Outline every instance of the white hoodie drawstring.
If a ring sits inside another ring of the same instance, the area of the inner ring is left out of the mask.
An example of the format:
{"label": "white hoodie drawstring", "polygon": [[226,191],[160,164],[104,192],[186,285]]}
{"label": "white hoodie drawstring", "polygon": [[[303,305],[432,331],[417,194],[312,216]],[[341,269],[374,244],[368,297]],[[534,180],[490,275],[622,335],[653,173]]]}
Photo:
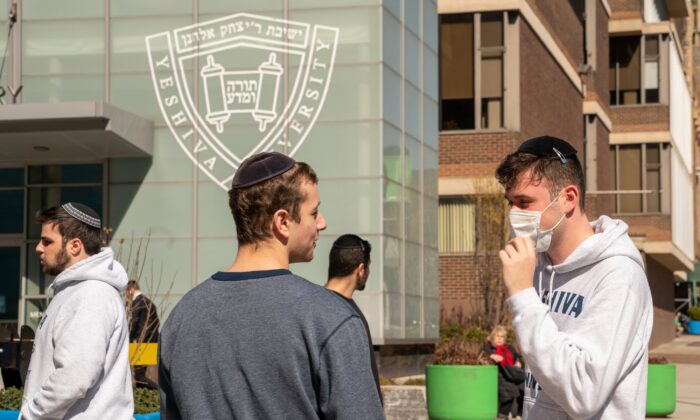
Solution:
{"label": "white hoodie drawstring", "polygon": [[550,278],[549,291],[549,292],[548,296],[549,302],[550,311],[553,311],[553,281],[555,274],[555,272],[553,268],[552,271]]}
{"label": "white hoodie drawstring", "polygon": [[[550,311],[554,308],[552,307],[553,301],[553,281],[555,274],[555,272],[552,268],[552,272],[550,277],[548,297],[547,296],[548,303],[549,308],[550,306]],[[542,271],[540,271],[539,276],[538,293],[541,299],[543,297],[542,282]]]}

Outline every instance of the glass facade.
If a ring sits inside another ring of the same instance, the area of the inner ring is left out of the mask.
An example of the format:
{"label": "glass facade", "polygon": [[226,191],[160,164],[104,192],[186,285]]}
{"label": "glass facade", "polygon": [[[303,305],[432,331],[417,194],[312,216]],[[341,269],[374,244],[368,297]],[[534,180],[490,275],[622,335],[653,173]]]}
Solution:
{"label": "glass facade", "polygon": [[[213,273],[227,268],[236,252],[235,228],[228,207],[225,187],[240,160],[257,149],[275,149],[311,164],[319,175],[322,207],[329,224],[317,245],[313,263],[293,265],[291,270],[318,284],[325,284],[329,247],[339,235],[352,232],[367,238],[373,246],[372,271],[366,290],[354,296],[369,321],[375,343],[410,342],[437,338],[439,321],[437,225],[438,203],[438,25],[435,1],[399,0],[248,0],[244,1],[198,0],[110,1],[64,0],[60,4],[22,1],[11,55],[22,62],[5,69],[7,78],[22,81],[22,103],[89,101],[106,102],[155,122],[153,157],[111,159],[105,163],[104,190],[94,191],[88,173],[75,199],[96,201],[113,231],[112,246],[149,295],[167,311],[183,294]],[[56,173],[50,169],[36,170],[26,166],[28,179],[41,179],[41,191],[28,187],[28,205],[33,211],[55,198],[52,182],[69,182],[70,173]],[[223,119],[218,116],[211,74],[223,75],[226,85],[219,100],[239,105]],[[176,79],[177,99],[184,112],[182,119],[170,110],[167,96],[158,96],[176,84],[169,77]],[[249,41],[216,44],[236,31],[246,32]],[[26,249],[27,270],[31,272],[33,250]],[[312,85],[323,78],[325,87],[314,90]],[[294,139],[296,127],[305,134]],[[277,97],[266,96],[274,86]],[[297,105],[295,118],[287,111]]]}

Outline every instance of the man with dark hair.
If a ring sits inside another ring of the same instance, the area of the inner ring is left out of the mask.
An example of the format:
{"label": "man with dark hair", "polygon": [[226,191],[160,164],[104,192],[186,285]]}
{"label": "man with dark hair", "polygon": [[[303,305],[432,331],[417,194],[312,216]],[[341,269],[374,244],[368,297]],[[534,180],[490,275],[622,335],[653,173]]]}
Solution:
{"label": "man with dark hair", "polygon": [[364,291],[370,272],[370,262],[371,246],[369,242],[353,234],[344,234],[334,241],[329,256],[328,280],[325,287],[335,293],[353,307],[363,322],[369,343],[370,363],[380,399],[382,398],[378,372],[368,323],[359,307],[351,297],[356,290]]}
{"label": "man with dark hair", "polygon": [[164,419],[201,418],[379,419],[384,417],[369,365],[368,338],[359,315],[350,306],[321,287],[291,273],[288,268],[291,263],[311,261],[320,232],[326,228],[326,222],[319,210],[320,200],[315,172],[309,166],[274,151],[254,155],[242,162],[234,177],[229,195],[229,203],[237,229],[238,251],[233,264],[225,271],[219,271],[187,293],[175,307],[160,332],[159,383],[161,389],[161,414]]}
{"label": "man with dark hair", "polygon": [[518,340],[527,365],[523,419],[595,418],[600,419],[621,419],[644,418],[646,395],[648,346],[653,320],[653,310],[642,258],[628,234],[628,227],[624,222],[603,216],[590,224],[583,209],[584,183],[583,172],[574,148],[563,140],[546,136],[527,140],[498,167],[496,174],[511,208],[509,218],[515,236],[499,254],[503,267],[503,275]]}
{"label": "man with dark hair", "polygon": [[21,419],[60,418],[109,419],[131,419],[133,415],[133,400],[128,355],[128,327],[124,308],[120,294],[127,284],[127,273],[114,258],[111,248],[101,248],[101,222],[99,216],[90,208],[79,203],[67,203],[38,213],[37,220],[42,225],[40,242],[36,246],[43,272],[56,276],[51,286],[55,294],[39,323],[25,385],[21,413]]}
{"label": "man with dark hair", "polygon": [[[127,286],[125,294],[127,299],[127,305],[129,312],[129,341],[133,343],[158,343],[159,319],[156,306],[152,301],[141,292],[139,284],[136,280],[129,280]],[[157,388],[157,384],[154,383],[146,377],[147,366],[134,366],[134,379],[137,387]]]}

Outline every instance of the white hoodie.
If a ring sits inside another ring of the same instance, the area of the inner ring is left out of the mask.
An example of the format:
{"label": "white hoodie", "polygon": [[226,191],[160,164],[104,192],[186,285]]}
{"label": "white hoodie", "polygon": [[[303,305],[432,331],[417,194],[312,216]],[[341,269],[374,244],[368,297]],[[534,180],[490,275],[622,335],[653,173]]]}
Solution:
{"label": "white hoodie", "polygon": [[126,287],[128,278],[124,268],[114,259],[111,248],[103,248],[99,253],[75,264],[58,275],[51,286],[55,291],[55,295],[39,323],[25,386],[21,414],[21,419],[132,419],[134,413],[131,376],[128,355],[128,327],[124,306],[119,292]]}
{"label": "white hoodie", "polygon": [[520,292],[508,299],[514,318],[513,323],[527,365],[523,419],[643,419],[645,415],[648,345],[652,328],[653,312],[651,296],[640,254],[627,234],[628,227],[624,222],[604,216],[592,223],[594,231],[562,264],[551,266],[545,253],[538,254],[538,264],[533,287]]}

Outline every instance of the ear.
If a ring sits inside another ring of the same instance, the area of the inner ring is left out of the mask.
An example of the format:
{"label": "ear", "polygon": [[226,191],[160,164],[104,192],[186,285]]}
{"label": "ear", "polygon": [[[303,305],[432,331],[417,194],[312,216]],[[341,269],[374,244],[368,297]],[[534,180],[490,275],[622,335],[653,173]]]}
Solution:
{"label": "ear", "polygon": [[360,263],[356,268],[355,270],[355,274],[359,276],[361,278],[364,276],[366,268],[364,263]]}
{"label": "ear", "polygon": [[77,238],[74,238],[67,241],[66,247],[67,253],[72,257],[76,257],[80,255],[84,248],[81,240]]}
{"label": "ear", "polygon": [[277,237],[281,237],[285,239],[289,239],[290,233],[290,227],[292,220],[288,211],[284,209],[281,209],[276,211],[273,215],[272,221],[272,225],[273,235]]}
{"label": "ear", "polygon": [[579,208],[580,194],[578,187],[574,185],[569,185],[564,188],[563,192],[564,200],[564,213],[568,215],[572,213],[575,209]]}

